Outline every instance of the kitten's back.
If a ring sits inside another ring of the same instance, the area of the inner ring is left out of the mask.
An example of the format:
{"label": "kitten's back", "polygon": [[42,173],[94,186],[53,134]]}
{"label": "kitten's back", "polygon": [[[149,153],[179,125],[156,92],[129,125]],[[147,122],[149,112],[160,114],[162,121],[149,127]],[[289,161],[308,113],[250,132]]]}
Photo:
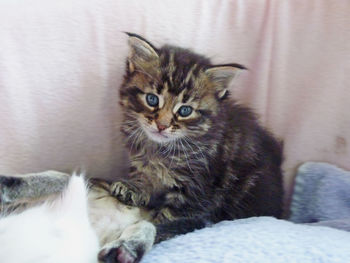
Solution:
{"label": "kitten's back", "polygon": [[36,207],[31,208],[20,213],[6,216],[0,219],[0,261],[8,263],[29,263],[33,262],[40,263],[93,263],[97,262],[97,256],[99,247],[96,235],[90,224],[88,217],[87,204],[87,192],[83,177],[72,176],[68,186],[63,195],[55,200],[51,203],[45,203]]}

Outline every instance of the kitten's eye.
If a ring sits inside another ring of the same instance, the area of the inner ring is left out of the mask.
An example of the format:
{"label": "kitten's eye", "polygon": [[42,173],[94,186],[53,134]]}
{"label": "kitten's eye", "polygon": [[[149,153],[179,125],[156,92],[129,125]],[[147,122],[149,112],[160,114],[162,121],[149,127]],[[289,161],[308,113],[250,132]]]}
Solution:
{"label": "kitten's eye", "polygon": [[181,106],[178,111],[178,112],[181,117],[185,117],[189,116],[192,112],[193,110],[191,106]]}
{"label": "kitten's eye", "polygon": [[159,98],[155,95],[151,93],[148,93],[146,96],[146,100],[149,105],[149,106],[153,107],[156,107],[159,103]]}

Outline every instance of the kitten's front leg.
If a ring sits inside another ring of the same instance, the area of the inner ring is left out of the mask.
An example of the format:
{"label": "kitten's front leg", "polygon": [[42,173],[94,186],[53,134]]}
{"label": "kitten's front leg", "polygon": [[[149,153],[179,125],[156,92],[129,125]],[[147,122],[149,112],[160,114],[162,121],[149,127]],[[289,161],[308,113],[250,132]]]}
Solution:
{"label": "kitten's front leg", "polygon": [[121,181],[112,183],[110,187],[110,193],[115,197],[121,202],[127,205],[132,206],[145,206],[149,203],[150,199],[150,195],[148,191],[147,192],[147,187],[141,182],[131,180],[129,181]]}
{"label": "kitten's front leg", "polygon": [[153,223],[156,224],[162,224],[162,223],[174,221],[176,218],[173,214],[169,208],[165,207],[166,208],[163,208],[159,211],[157,212],[155,216],[152,220]]}

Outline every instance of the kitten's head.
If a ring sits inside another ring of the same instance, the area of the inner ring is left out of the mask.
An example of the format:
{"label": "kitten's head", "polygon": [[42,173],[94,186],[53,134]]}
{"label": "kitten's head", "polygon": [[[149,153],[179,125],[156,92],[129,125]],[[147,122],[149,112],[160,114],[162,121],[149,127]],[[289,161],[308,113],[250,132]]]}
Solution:
{"label": "kitten's head", "polygon": [[125,123],[124,131],[128,133],[135,133],[135,129],[143,132],[153,141],[160,143],[166,143],[184,137],[197,137],[207,133],[218,113],[220,104],[228,95],[227,89],[230,82],[244,66],[237,64],[211,65],[209,59],[188,50],[168,45],[158,49],[145,39],[137,35],[128,33],[129,37],[129,54],[125,79],[120,91],[121,99],[121,104],[127,117]]}

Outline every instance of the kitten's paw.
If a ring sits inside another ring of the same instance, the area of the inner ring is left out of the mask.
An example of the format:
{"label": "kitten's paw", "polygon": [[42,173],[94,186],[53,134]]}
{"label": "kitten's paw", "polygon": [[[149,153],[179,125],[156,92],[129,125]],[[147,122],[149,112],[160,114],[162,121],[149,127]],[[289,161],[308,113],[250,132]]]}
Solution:
{"label": "kitten's paw", "polygon": [[111,184],[110,193],[114,196],[121,202],[127,205],[132,206],[146,206],[148,203],[150,198],[147,194],[140,191],[135,187],[131,184],[127,182],[116,182]]}
{"label": "kitten's paw", "polygon": [[137,247],[129,246],[131,245],[126,242],[121,241],[112,245],[108,245],[102,248],[98,255],[98,259],[103,262],[108,263],[134,263],[139,261],[144,253],[144,252],[140,251],[136,251]]}
{"label": "kitten's paw", "polygon": [[20,187],[23,182],[22,178],[8,176],[0,175],[0,204],[4,205],[9,204],[16,200],[20,189]]}
{"label": "kitten's paw", "polygon": [[160,210],[153,219],[152,222],[155,224],[161,224],[167,222],[174,221],[175,219],[175,218],[171,212],[168,208],[163,208],[165,209]]}

